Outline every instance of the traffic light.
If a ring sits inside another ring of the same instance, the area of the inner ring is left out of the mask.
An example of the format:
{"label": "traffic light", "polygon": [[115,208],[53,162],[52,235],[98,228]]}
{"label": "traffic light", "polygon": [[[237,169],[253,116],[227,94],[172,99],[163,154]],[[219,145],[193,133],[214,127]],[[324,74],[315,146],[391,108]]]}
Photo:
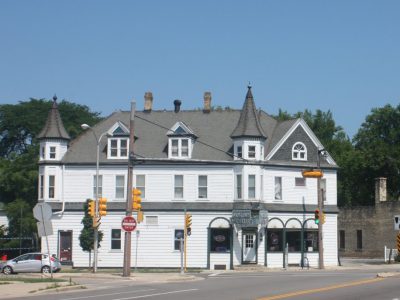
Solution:
{"label": "traffic light", "polygon": [[107,212],[107,199],[105,198],[99,198],[99,215],[100,217],[105,216],[106,216]]}
{"label": "traffic light", "polygon": [[191,231],[192,219],[192,215],[188,213],[185,216],[185,221],[186,233],[189,237],[191,235]]}
{"label": "traffic light", "polygon": [[92,217],[95,217],[96,210],[95,209],[95,201],[93,200],[88,200],[88,215]]}
{"label": "traffic light", "polygon": [[320,223],[319,214],[319,209],[316,209],[314,213],[315,224],[319,224]]}
{"label": "traffic light", "polygon": [[133,210],[137,211],[141,210],[141,204],[142,200],[140,196],[141,195],[141,191],[139,189],[135,188],[132,191],[132,206]]}
{"label": "traffic light", "polygon": [[326,217],[326,216],[324,212],[322,212],[322,221],[321,219],[323,225],[324,223],[325,225]]}

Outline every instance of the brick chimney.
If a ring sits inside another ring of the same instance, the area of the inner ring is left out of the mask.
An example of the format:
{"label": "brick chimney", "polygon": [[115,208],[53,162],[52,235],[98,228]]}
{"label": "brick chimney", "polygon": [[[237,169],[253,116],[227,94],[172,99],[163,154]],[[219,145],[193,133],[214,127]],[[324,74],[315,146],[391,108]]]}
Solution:
{"label": "brick chimney", "polygon": [[152,92],[146,92],[144,96],[144,101],[145,99],[144,106],[144,111],[147,112],[151,112],[152,108],[153,101],[153,97]]}
{"label": "brick chimney", "polygon": [[383,202],[387,201],[387,189],[386,184],[387,178],[381,177],[377,177],[379,178],[375,178],[375,203],[378,204],[381,202]]}
{"label": "brick chimney", "polygon": [[176,99],[173,103],[174,103],[174,109],[175,113],[178,113],[180,111],[180,107],[182,102],[180,100]]}
{"label": "brick chimney", "polygon": [[205,113],[209,113],[211,110],[211,92],[205,92],[204,95],[204,105],[203,112]]}

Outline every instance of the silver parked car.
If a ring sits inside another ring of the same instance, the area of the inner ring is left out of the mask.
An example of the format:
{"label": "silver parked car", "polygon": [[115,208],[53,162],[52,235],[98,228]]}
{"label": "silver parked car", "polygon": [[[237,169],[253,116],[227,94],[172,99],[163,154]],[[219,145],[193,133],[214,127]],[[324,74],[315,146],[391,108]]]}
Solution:
{"label": "silver parked car", "polygon": [[36,272],[49,273],[51,272],[50,267],[51,267],[53,272],[57,272],[61,269],[61,265],[59,261],[55,256],[51,256],[49,260],[48,254],[41,253],[37,252],[38,253],[27,253],[5,262],[2,268],[3,273],[7,275],[14,273],[31,272]]}

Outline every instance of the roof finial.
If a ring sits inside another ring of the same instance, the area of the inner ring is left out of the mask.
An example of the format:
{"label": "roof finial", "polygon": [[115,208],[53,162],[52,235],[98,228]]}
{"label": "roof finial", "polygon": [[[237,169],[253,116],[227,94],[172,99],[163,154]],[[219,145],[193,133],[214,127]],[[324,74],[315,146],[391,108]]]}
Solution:
{"label": "roof finial", "polygon": [[251,82],[249,80],[248,84],[247,88],[248,86],[248,89],[251,89],[252,85],[251,87]]}
{"label": "roof finial", "polygon": [[56,94],[54,94],[53,99],[54,103],[55,102],[57,101],[57,97]]}

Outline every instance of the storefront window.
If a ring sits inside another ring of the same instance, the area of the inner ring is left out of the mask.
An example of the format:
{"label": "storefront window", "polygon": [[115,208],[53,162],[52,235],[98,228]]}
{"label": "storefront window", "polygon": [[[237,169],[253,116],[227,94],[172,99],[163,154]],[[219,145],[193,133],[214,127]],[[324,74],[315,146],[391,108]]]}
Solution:
{"label": "storefront window", "polygon": [[301,231],[300,229],[298,230],[291,230],[286,232],[286,242],[288,245],[288,252],[301,252]]}
{"label": "storefront window", "polygon": [[281,229],[268,229],[267,232],[267,250],[270,252],[282,252],[283,250],[283,230]]}
{"label": "storefront window", "polygon": [[220,229],[222,228],[212,228],[211,231],[211,252],[220,252],[218,253],[225,252],[229,252],[230,250],[230,229],[228,228]]}
{"label": "storefront window", "polygon": [[314,230],[312,231],[304,231],[304,251],[307,252],[314,252],[318,251],[318,231]]}

